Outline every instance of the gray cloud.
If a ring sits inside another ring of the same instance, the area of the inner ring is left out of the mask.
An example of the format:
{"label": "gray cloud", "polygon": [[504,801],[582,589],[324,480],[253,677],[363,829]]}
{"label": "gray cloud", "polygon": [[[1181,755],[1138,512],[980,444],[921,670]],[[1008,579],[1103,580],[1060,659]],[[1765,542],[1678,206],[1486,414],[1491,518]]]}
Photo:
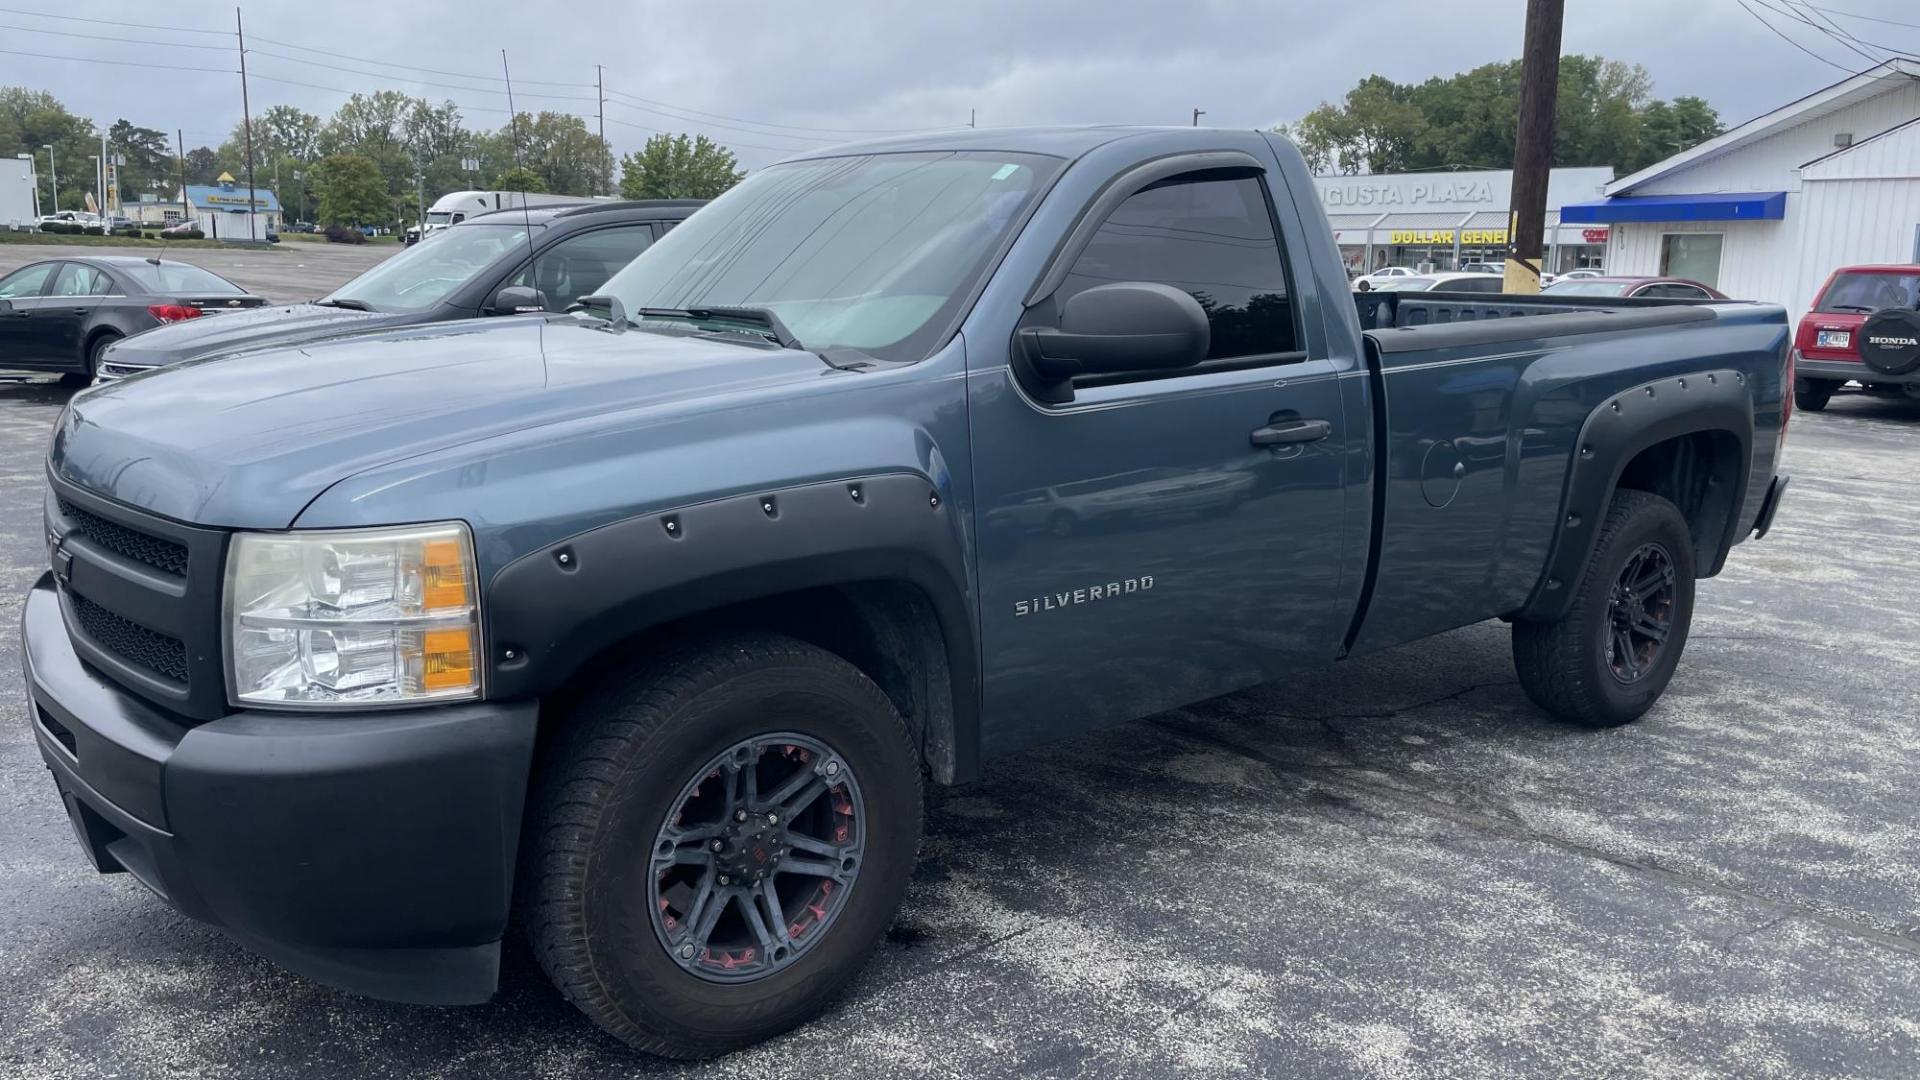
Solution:
{"label": "gray cloud", "polygon": [[[719,0],[693,4],[587,2],[563,6],[483,0],[313,4],[248,2],[254,108],[285,102],[326,115],[345,95],[271,81],[271,77],[348,90],[392,88],[460,103],[473,127],[503,124],[506,104],[497,83],[426,75],[377,77],[291,62],[264,53],[375,72],[374,59],[489,77],[499,74],[499,49],[509,49],[521,110],[549,108],[592,115],[594,63],[622,96],[608,108],[608,135],[620,151],[635,148],[652,130],[701,131],[734,146],[747,166],[765,165],[792,150],[858,138],[861,131],[958,127],[976,109],[982,126],[1060,123],[1186,123],[1197,106],[1214,126],[1263,126],[1295,117],[1371,72],[1413,81],[1517,55],[1522,30],[1519,0],[1323,3],[1226,0],[1160,4],[1128,0],[1062,3]],[[1661,96],[1698,93],[1734,122],[1764,112],[1841,76],[1760,27],[1734,0],[1572,0],[1564,47],[1643,64]],[[0,49],[38,53],[36,57],[0,55],[0,82],[48,89],[86,116],[188,131],[188,145],[216,142],[240,115],[237,75],[98,66],[43,58],[62,55],[227,68],[234,54],[132,44],[147,36],[217,46],[217,37],[59,22],[0,11],[0,25],[128,38],[128,44],[0,30]],[[60,8],[61,15],[224,30],[219,8],[91,5]],[[1836,18],[1871,42],[1920,52],[1920,30]],[[1820,0],[1822,6],[1920,24],[1907,0]],[[1808,27],[1773,17],[1808,46],[1850,66],[1867,62]],[[327,51],[328,55],[290,50],[278,42]],[[644,106],[635,96],[675,107]]]}

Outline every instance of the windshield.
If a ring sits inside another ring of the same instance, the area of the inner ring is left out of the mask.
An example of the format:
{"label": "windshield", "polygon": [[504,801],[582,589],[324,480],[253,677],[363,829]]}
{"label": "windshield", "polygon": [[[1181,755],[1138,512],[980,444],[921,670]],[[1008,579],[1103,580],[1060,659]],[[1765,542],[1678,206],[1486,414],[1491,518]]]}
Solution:
{"label": "windshield", "polygon": [[426,222],[429,224],[444,225],[451,221],[452,214],[448,211],[429,211],[426,215]]}
{"label": "windshield", "polygon": [[436,304],[508,250],[530,246],[528,230],[521,222],[510,225],[465,224],[445,230],[433,243],[411,246],[336,289],[326,301],[358,301],[375,311],[400,312],[421,311]]}
{"label": "windshield", "polygon": [[245,296],[245,290],[213,273],[196,266],[175,262],[162,262],[159,266],[146,262],[115,265],[114,269],[132,279],[148,292],[160,294],[187,294],[225,296]]}
{"label": "windshield", "polygon": [[601,292],[616,297],[632,318],[643,308],[763,307],[773,311],[807,349],[848,347],[888,360],[915,361],[926,357],[1011,231],[1014,223],[1061,163],[1058,159],[1030,154],[935,152],[874,155],[793,162],[760,171],[684,222],[605,284]]}
{"label": "windshield", "polygon": [[1867,313],[1889,308],[1920,309],[1920,273],[1846,273],[1838,275],[1823,295],[1816,310],[1827,313],[1846,312]]}
{"label": "windshield", "polygon": [[1559,295],[1619,296],[1625,292],[1630,283],[1612,282],[1589,279],[1560,280],[1541,292]]}

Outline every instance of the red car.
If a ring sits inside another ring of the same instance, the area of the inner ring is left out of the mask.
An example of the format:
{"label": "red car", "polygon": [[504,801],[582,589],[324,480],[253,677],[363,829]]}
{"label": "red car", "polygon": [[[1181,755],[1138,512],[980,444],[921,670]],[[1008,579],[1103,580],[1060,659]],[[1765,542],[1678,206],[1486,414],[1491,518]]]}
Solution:
{"label": "red car", "polygon": [[1851,380],[1871,389],[1920,396],[1920,265],[1870,265],[1839,268],[1829,277],[1810,309],[1799,322],[1795,338],[1795,406],[1814,412],[1825,407],[1835,391]]}
{"label": "red car", "polygon": [[1710,286],[1687,279],[1668,277],[1626,276],[1598,276],[1560,280],[1541,291],[1545,295],[1571,295],[1634,298],[1658,298],[1708,300],[1730,299]]}

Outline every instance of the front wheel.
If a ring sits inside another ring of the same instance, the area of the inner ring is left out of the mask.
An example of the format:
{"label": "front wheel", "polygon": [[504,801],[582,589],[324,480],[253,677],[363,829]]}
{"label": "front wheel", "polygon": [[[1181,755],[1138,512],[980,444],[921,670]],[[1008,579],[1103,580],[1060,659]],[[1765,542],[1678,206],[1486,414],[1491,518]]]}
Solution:
{"label": "front wheel", "polygon": [[1826,408],[1839,385],[1833,381],[1800,378],[1795,380],[1794,393],[1794,403],[1796,408],[1810,412],[1818,412]]}
{"label": "front wheel", "polygon": [[758,634],[691,649],[607,683],[576,706],[568,735],[548,763],[542,802],[528,836],[527,928],[541,963],[563,994],[606,1030],[644,1051],[675,1057],[707,1057],[783,1032],[816,1014],[858,973],[892,919],[911,874],[922,824],[922,779],[908,728],[885,695],[859,671],[833,654],[788,638]]}
{"label": "front wheel", "polygon": [[1594,548],[1565,615],[1554,621],[1515,620],[1512,649],[1522,687],[1535,704],[1565,720],[1597,728],[1626,724],[1646,712],[1664,691],[1676,668],[1688,636],[1695,588],[1692,542],[1687,521],[1670,501],[1650,493],[1625,489],[1615,493]]}

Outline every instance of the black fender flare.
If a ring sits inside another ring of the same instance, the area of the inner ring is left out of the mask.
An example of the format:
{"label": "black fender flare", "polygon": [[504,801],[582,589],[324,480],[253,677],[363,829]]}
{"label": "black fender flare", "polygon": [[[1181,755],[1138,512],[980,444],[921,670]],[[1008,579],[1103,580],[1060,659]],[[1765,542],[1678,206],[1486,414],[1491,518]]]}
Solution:
{"label": "black fender flare", "polygon": [[906,582],[926,596],[942,631],[952,702],[944,717],[928,717],[955,729],[926,733],[929,744],[944,740],[952,754],[951,771],[957,779],[978,771],[978,666],[967,564],[960,524],[936,486],[919,474],[888,473],[738,495],[620,520],[529,552],[498,570],[483,591],[488,696],[503,699],[542,696],[564,685],[587,662],[614,644],[655,627],[727,606],[810,588],[876,582]]}
{"label": "black fender flare", "polygon": [[1719,537],[1695,537],[1696,557],[1705,577],[1717,571],[1737,537],[1751,469],[1755,409],[1746,374],[1726,368],[1661,378],[1621,390],[1596,407],[1584,422],[1573,450],[1556,529],[1541,576],[1516,618],[1550,621],[1561,617],[1572,603],[1572,588],[1597,542],[1599,524],[1627,466],[1646,448],[1686,435],[1702,432],[1728,432],[1740,442],[1740,461],[1735,473],[1730,512]]}

